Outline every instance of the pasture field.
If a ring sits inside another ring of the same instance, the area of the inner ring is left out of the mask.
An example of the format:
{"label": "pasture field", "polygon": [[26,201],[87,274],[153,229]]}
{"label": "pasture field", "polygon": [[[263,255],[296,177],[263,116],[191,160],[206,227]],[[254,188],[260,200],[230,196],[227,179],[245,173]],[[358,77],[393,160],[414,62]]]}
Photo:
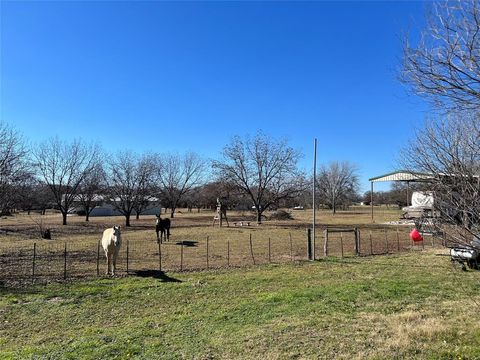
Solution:
{"label": "pasture field", "polygon": [[[270,263],[282,263],[307,259],[306,228],[310,226],[311,211],[292,211],[294,219],[285,221],[267,220],[259,227],[252,221],[249,226],[233,227],[233,222],[243,220],[253,220],[253,214],[234,212],[229,213],[231,227],[212,228],[213,212],[200,213],[181,211],[172,221],[171,240],[158,247],[154,230],[155,216],[143,216],[138,220],[133,220],[130,228],[122,228],[123,243],[117,266],[120,275],[140,270],[156,270],[175,271],[230,267],[237,267]],[[0,222],[0,266],[3,270],[0,275],[0,281],[7,285],[27,283],[41,283],[67,279],[76,279],[101,275],[105,268],[103,252],[98,245],[103,229],[124,222],[123,217],[93,217],[89,223],[79,216],[69,217],[69,225],[62,226],[59,214],[50,214],[45,216],[20,214],[14,217],[3,218]],[[361,230],[361,254],[365,255],[398,252],[412,249],[408,234],[409,226],[383,226],[381,222],[399,219],[399,210],[379,208],[376,215],[377,222],[372,224],[368,208],[359,208],[352,211],[343,211],[334,216],[330,212],[320,211],[318,218],[316,257],[324,256],[323,231],[326,227],[348,228],[357,227]],[[336,256],[354,256],[354,237],[352,233],[334,233],[329,236],[328,254]],[[39,239],[39,224],[52,230],[52,240]]]}
{"label": "pasture field", "polygon": [[273,264],[244,268],[175,273],[147,272],[127,277],[87,280],[12,290],[2,289],[0,300],[0,359],[96,359],[114,358],[157,359],[352,359],[374,358],[379,359],[409,358],[428,359],[480,359],[480,324],[477,317],[480,301],[478,272],[455,270],[441,248],[425,251],[383,256],[338,259],[328,258],[313,262],[299,262],[277,265]]}

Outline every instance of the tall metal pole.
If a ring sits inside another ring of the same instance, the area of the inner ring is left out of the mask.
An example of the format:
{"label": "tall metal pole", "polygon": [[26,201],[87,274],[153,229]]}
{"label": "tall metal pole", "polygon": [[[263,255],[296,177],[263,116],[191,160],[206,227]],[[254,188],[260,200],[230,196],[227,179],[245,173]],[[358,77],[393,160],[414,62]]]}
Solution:
{"label": "tall metal pole", "polygon": [[374,221],[374,208],[373,199],[374,185],[372,180],[371,185],[371,195],[370,193],[371,197],[371,218],[373,224]]}
{"label": "tall metal pole", "polygon": [[316,217],[316,203],[315,199],[316,187],[316,160],[317,144],[317,140],[315,137],[314,142],[314,151],[313,172],[313,189],[312,193],[313,213],[313,232],[312,253],[312,257],[314,261],[315,259],[315,242],[316,236],[315,238]]}

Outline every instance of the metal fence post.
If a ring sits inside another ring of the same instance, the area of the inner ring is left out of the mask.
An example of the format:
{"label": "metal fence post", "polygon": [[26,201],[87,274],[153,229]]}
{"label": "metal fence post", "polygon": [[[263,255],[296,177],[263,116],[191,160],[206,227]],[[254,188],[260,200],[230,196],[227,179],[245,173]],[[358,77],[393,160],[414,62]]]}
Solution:
{"label": "metal fence post", "polygon": [[328,229],[329,228],[325,229],[324,234],[324,256],[327,257],[328,255]]}
{"label": "metal fence post", "polygon": [[253,263],[254,266],[255,264],[255,260],[253,252],[252,235],[250,232],[249,237],[250,250]]}
{"label": "metal fence post", "polygon": [[370,230],[369,234],[370,248],[370,254],[373,255],[374,255],[373,250],[373,246],[372,233]]}
{"label": "metal fence post", "polygon": [[96,271],[98,277],[99,275],[99,267],[100,251],[100,241],[98,241],[97,244],[97,250],[96,267]]}
{"label": "metal fence post", "polygon": [[293,246],[291,232],[289,233],[290,249],[290,256],[292,262],[293,260]]}
{"label": "metal fence post", "polygon": [[268,241],[268,255],[269,263],[271,263],[271,239],[269,236]]}
{"label": "metal fence post", "polygon": [[311,228],[308,228],[307,231],[307,254],[308,260],[312,260],[312,243],[311,232]]}
{"label": "metal fence post", "polygon": [[384,229],[385,245],[386,250],[386,254],[390,253],[389,252],[389,247],[388,240],[387,231],[385,227]]}
{"label": "metal fence post", "polygon": [[32,273],[32,283],[34,283],[35,275],[36,256],[36,241],[33,245],[33,256]]}
{"label": "metal fence post", "polygon": [[343,234],[344,233],[340,232],[340,236],[341,252],[341,256],[343,259],[344,255],[343,240]]}
{"label": "metal fence post", "polygon": [[180,256],[181,254],[180,270],[181,271],[183,271],[183,241],[182,239],[181,246],[181,252]]}
{"label": "metal fence post", "polygon": [[207,269],[209,269],[209,236],[207,236],[206,239],[206,261]]}
{"label": "metal fence post", "polygon": [[126,272],[128,275],[129,271],[129,241],[127,238],[126,251]]}
{"label": "metal fence post", "polygon": [[400,252],[400,244],[399,235],[398,226],[396,229],[397,245],[397,252]]}
{"label": "metal fence post", "polygon": [[161,246],[161,242],[158,242],[158,246],[159,258],[159,271],[162,271],[162,259]]}
{"label": "metal fence post", "polygon": [[66,280],[67,276],[67,244],[65,241],[64,254],[64,280]]}
{"label": "metal fence post", "polygon": [[230,242],[228,238],[227,240],[227,265],[229,268],[230,264]]}

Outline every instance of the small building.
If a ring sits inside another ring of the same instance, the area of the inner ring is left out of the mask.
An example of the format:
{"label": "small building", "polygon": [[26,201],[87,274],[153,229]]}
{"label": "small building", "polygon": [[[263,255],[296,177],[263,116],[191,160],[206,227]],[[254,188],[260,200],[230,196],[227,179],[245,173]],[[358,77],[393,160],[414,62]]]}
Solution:
{"label": "small building", "polygon": [[[95,206],[91,211],[89,217],[107,216],[118,216],[123,215],[113,204],[114,200],[108,200],[102,195],[95,195],[93,201],[92,201]],[[155,197],[147,197],[148,204],[142,211],[140,215],[156,215],[160,214],[162,209],[161,204],[159,199]],[[84,208],[80,201],[80,196],[82,195],[77,195],[75,201],[74,199],[73,208],[74,208],[73,212],[79,213],[80,212],[85,212]],[[136,216],[137,212],[133,210],[131,215]]]}

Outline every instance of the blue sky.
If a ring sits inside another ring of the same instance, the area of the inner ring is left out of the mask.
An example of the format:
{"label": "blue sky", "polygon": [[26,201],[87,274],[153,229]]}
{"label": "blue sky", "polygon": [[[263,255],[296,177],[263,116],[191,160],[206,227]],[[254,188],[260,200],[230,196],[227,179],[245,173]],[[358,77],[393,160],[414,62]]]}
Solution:
{"label": "blue sky", "polygon": [[362,192],[369,189],[368,178],[396,169],[399,151],[422,123],[429,109],[422,101],[409,94],[397,78],[401,57],[401,37],[408,30],[414,38],[422,26],[425,4],[420,2],[114,2],[41,2],[1,1],[1,119],[13,125],[33,143],[55,135],[67,139],[80,138],[99,142],[109,151],[124,149],[165,152],[193,150],[206,157],[217,157],[223,147],[233,135],[253,134],[259,129],[276,137],[286,137],[292,145],[306,153],[300,166],[311,171],[313,137],[318,137],[318,164],[346,160],[356,163],[360,170]]}

